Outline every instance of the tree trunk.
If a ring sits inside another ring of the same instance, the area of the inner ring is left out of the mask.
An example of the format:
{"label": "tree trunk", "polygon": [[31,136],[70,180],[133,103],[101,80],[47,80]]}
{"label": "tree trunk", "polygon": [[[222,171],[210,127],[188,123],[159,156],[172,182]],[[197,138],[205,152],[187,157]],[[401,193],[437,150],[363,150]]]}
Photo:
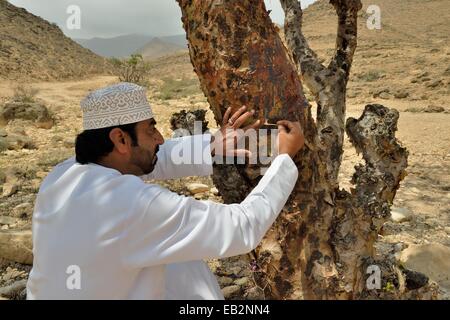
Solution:
{"label": "tree trunk", "polygon": [[[256,110],[255,119],[267,119],[271,122],[284,119],[300,121],[305,135],[305,147],[294,159],[299,171],[299,178],[291,197],[274,225],[269,231],[257,251],[258,271],[254,273],[256,281],[264,290],[267,298],[280,299],[349,299],[373,297],[398,297],[410,289],[404,286],[406,274],[386,259],[374,261],[374,242],[383,223],[390,215],[390,206],[407,167],[407,151],[395,140],[398,112],[379,105],[368,105],[360,119],[348,119],[345,126],[345,101],[346,89],[357,38],[357,13],[362,7],[360,0],[332,0],[339,18],[335,56],[328,67],[321,65],[301,33],[302,11],[297,0],[280,0],[286,15],[285,34],[289,50],[284,46],[277,29],[271,21],[263,0],[177,0],[182,10],[182,21],[187,34],[191,60],[216,121],[220,123],[227,107],[238,108],[243,105]],[[253,165],[215,165],[213,179],[226,203],[241,202],[262,177]],[[337,178],[341,162],[345,127],[354,147],[364,155],[365,164],[357,167],[353,178],[354,188],[351,193],[339,189]],[[366,285],[366,268],[373,263],[379,265],[383,276],[383,285],[393,282],[394,290],[368,291]],[[299,72],[318,102],[317,123],[312,117],[311,108],[304,96]]]}

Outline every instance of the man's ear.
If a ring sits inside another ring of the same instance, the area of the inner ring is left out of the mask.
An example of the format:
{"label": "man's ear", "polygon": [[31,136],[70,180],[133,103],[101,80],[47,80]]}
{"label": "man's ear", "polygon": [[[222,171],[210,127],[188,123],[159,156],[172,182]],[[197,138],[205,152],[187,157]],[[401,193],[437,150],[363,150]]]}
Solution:
{"label": "man's ear", "polygon": [[131,144],[128,135],[126,135],[124,131],[119,128],[115,128],[110,131],[109,136],[114,145],[115,149],[120,153],[123,154],[128,153],[131,148]]}

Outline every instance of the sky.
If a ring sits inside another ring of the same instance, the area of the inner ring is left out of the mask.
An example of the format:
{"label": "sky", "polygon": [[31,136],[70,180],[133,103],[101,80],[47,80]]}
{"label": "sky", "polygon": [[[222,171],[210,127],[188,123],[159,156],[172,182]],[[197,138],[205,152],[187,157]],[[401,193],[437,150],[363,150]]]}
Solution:
{"label": "sky", "polygon": [[[181,22],[181,12],[176,0],[7,0],[12,4],[26,9],[32,13],[58,25],[66,35],[72,38],[112,37],[127,34],[143,34],[155,36],[164,36],[184,34]],[[71,4],[80,7],[80,29],[69,30],[66,26],[71,14],[66,11]],[[271,15],[273,21],[282,25],[284,15],[278,0],[265,0],[267,9],[272,10]],[[302,0],[302,6],[306,6],[316,0]]]}

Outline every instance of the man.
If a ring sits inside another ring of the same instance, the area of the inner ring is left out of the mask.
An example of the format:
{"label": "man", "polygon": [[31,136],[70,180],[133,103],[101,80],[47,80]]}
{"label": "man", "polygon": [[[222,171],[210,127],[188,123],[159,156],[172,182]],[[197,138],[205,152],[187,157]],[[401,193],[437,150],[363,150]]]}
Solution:
{"label": "man", "polygon": [[[165,143],[158,129],[143,88],[129,83],[120,83],[91,93],[82,102],[84,131],[76,139],[76,156],[56,166],[41,184],[33,216],[34,263],[27,285],[27,299],[161,299],[190,298],[223,299],[216,280],[201,259],[222,258],[247,253],[256,247],[283,207],[297,180],[298,170],[291,158],[303,147],[303,137],[299,124],[283,121],[279,123],[279,153],[257,186],[242,203],[227,205],[181,196],[157,185],[147,184],[139,177],[165,179],[197,175],[210,175],[212,171],[211,150],[219,155],[228,155],[230,150],[223,150],[225,135],[201,135],[170,140]],[[201,164],[173,163],[173,151],[182,144],[190,146],[194,142],[201,143],[208,157]],[[221,131],[240,128],[253,113],[242,108],[231,116],[230,108],[225,114]],[[243,150],[231,150],[232,154],[240,154]],[[257,128],[258,123],[243,129]]]}

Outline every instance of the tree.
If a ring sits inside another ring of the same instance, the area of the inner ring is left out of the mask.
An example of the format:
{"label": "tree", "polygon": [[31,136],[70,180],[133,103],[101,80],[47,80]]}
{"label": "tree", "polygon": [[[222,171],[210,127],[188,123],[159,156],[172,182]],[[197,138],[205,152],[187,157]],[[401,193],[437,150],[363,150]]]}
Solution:
{"label": "tree", "polygon": [[[399,113],[380,105],[368,105],[359,119],[350,118],[345,122],[346,88],[357,43],[357,18],[362,5],[360,0],[330,0],[338,17],[336,48],[329,66],[321,64],[302,33],[302,10],[298,0],[280,0],[286,17],[284,29],[288,49],[283,43],[267,12],[263,0],[177,0],[182,11],[182,19],[187,35],[191,60],[216,121],[220,124],[227,106],[237,108],[242,105],[257,110],[254,121],[265,118],[272,122],[282,119],[299,120],[305,133],[305,147],[294,159],[299,171],[299,178],[293,193],[279,217],[257,250],[257,266],[256,281],[265,291],[266,297],[277,299],[338,299],[419,297],[432,297],[434,293],[426,278],[396,265],[395,261],[387,257],[376,260],[374,256],[374,244],[383,222],[390,216],[390,208],[401,181],[406,174],[408,152],[395,138]],[[241,202],[260,179],[254,167],[246,165],[215,165],[213,179],[226,203]],[[358,152],[362,153],[365,163],[357,166],[352,180],[354,187],[350,193],[340,188],[337,179],[343,152],[344,129]],[[367,271],[372,269],[377,267],[382,274],[381,284],[384,290],[374,291],[367,284],[371,279]],[[301,79],[313,94],[317,103],[317,122],[313,119],[310,106],[304,96]]]}
{"label": "tree", "polygon": [[132,54],[130,58],[126,59],[111,58],[111,62],[115,69],[115,73],[119,78],[120,81],[130,82],[142,85],[146,85],[146,77],[148,70],[149,72],[150,64],[144,61],[142,55],[138,54]]}

